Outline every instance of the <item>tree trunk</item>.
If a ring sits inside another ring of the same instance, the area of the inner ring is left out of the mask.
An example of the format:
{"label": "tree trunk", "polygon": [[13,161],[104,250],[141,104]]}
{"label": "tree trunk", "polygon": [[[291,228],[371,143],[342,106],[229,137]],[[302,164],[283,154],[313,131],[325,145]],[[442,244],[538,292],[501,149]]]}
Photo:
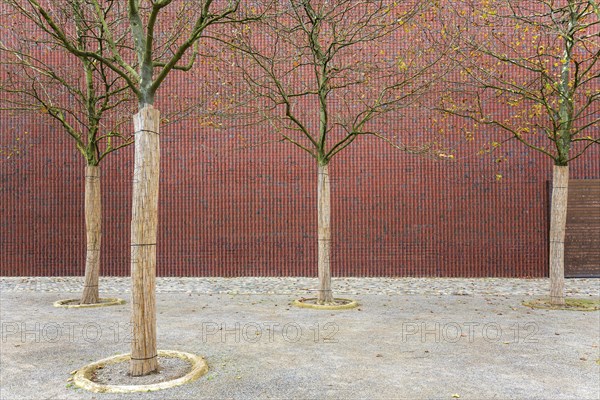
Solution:
{"label": "tree trunk", "polygon": [[318,204],[318,264],[319,290],[317,300],[317,304],[328,304],[334,302],[331,286],[330,260],[331,244],[330,213],[330,183],[327,164],[323,165],[318,163],[318,186],[317,190]]}
{"label": "tree trunk", "polygon": [[550,298],[551,304],[558,305],[565,305],[564,286],[564,242],[566,225],[569,173],[569,167],[555,165],[553,171],[553,180],[551,206],[551,211],[550,234],[549,238],[550,244],[549,262],[550,288]]}
{"label": "tree trunk", "polygon": [[84,206],[85,210],[86,236],[86,252],[85,281],[80,304],[94,304],[99,302],[99,289],[98,284],[99,280],[100,258],[101,234],[102,234],[101,225],[102,220],[101,203],[100,170],[98,166],[87,165],[85,171],[85,202]]}
{"label": "tree trunk", "polygon": [[158,206],[159,173],[160,157],[159,128],[159,112],[150,105],[146,105],[134,116],[135,138],[135,162],[134,167],[131,236],[132,311],[132,322],[133,332],[131,350],[130,372],[132,376],[138,376],[145,375],[158,369],[156,338],[155,279],[156,275],[156,245],[158,216],[157,212]]}

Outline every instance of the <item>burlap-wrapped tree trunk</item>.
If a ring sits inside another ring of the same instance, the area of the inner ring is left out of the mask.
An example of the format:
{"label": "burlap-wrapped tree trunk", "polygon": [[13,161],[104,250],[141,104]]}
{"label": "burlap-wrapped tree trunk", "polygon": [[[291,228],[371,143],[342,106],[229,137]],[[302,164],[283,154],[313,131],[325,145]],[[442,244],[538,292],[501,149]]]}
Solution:
{"label": "burlap-wrapped tree trunk", "polygon": [[317,300],[318,304],[327,304],[334,302],[331,286],[330,258],[331,250],[330,205],[330,183],[328,169],[328,165],[319,163],[318,166],[318,186],[317,190],[318,210],[318,266],[319,288]]}
{"label": "burlap-wrapped tree trunk", "polygon": [[100,267],[101,225],[102,219],[101,200],[100,171],[99,166],[87,165],[85,169],[85,203],[84,207],[86,230],[86,251],[85,280],[83,292],[80,302],[82,304],[93,304],[99,302],[99,273]]}
{"label": "burlap-wrapped tree trunk", "polygon": [[550,290],[551,304],[558,305],[565,305],[564,284],[564,246],[566,227],[568,193],[569,171],[569,167],[555,165],[553,169],[553,178],[551,208],[550,237],[549,235],[550,247],[549,260]]}
{"label": "burlap-wrapped tree trunk", "polygon": [[156,241],[157,237],[159,173],[160,155],[159,130],[159,112],[150,105],[146,105],[134,116],[135,138],[135,159],[133,185],[133,195],[131,237],[132,312],[133,338],[131,345],[131,352],[130,373],[134,376],[142,376],[158,369],[156,338],[155,283],[156,271]]}

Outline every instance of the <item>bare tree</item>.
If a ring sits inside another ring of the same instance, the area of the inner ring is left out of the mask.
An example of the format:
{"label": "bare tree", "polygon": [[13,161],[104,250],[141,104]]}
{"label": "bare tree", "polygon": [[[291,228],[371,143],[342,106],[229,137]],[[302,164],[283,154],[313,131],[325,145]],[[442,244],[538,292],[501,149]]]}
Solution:
{"label": "bare tree", "polygon": [[[130,369],[132,376],[144,375],[157,370],[155,291],[157,220],[159,173],[159,111],[153,107],[158,89],[173,70],[187,71],[192,68],[197,57],[201,55],[199,42],[208,26],[249,21],[259,17],[257,10],[253,10],[247,17],[237,17],[240,0],[217,1],[205,0],[175,2],[171,0],[146,0],[110,1],[87,0],[84,5],[90,10],[89,23],[101,26],[105,33],[103,43],[107,51],[103,54],[98,54],[90,49],[80,49],[73,39],[74,26],[71,21],[57,18],[55,10],[62,3],[72,4],[73,0],[66,1],[43,0],[26,0],[27,8],[33,20],[66,49],[75,55],[88,58],[107,67],[122,78],[138,99],[139,111],[134,117],[135,135],[135,161],[133,185],[133,212],[131,229],[132,311],[133,336]],[[125,20],[118,28],[112,29],[111,21]],[[118,45],[124,37],[126,45]]]}
{"label": "bare tree", "polygon": [[455,16],[454,23],[446,26],[443,31],[450,37],[460,38],[460,45],[452,46],[454,59],[461,67],[463,79],[457,80],[454,92],[445,97],[443,111],[471,120],[475,129],[487,127],[505,133],[525,146],[546,156],[554,162],[551,215],[549,267],[551,304],[564,305],[564,244],[570,162],[586,153],[589,148],[600,143],[600,33],[600,16],[596,1],[570,0],[528,0],[516,2],[507,0],[480,1],[476,0],[455,0],[451,3]]}
{"label": "bare tree", "polygon": [[318,250],[318,266],[319,286],[317,304],[336,304],[331,287],[330,259],[331,251],[330,193],[329,162],[361,136],[369,135],[379,137],[406,153],[425,153],[431,148],[430,143],[421,143],[408,132],[400,131],[401,127],[386,124],[385,116],[400,115],[411,107],[416,108],[441,73],[436,68],[441,55],[432,51],[427,32],[430,27],[428,23],[436,11],[430,2],[389,2],[369,0],[322,1],[318,0],[291,0],[279,2],[271,17],[255,25],[229,32],[228,45],[237,50],[228,61],[237,77],[242,77],[256,99],[253,106],[246,107],[263,124],[282,138],[309,154],[317,164]]}
{"label": "bare tree", "polygon": [[[124,82],[117,75],[101,64],[96,63],[88,57],[78,56],[63,51],[53,38],[42,36],[34,24],[28,24],[27,14],[21,14],[18,8],[7,7],[0,39],[0,67],[5,78],[0,84],[0,90],[3,94],[0,104],[0,109],[12,112],[28,112],[54,120],[71,139],[74,146],[85,159],[85,209],[86,245],[85,281],[80,304],[93,304],[99,302],[100,253],[102,230],[100,163],[109,154],[132,143],[132,137],[121,135],[120,130],[128,100]],[[79,6],[63,8],[62,12],[73,20],[76,28],[73,43],[79,49],[89,48],[101,57],[105,50],[102,45],[103,33],[99,27],[93,27],[86,24],[85,8],[81,7],[81,2],[73,2]],[[55,57],[58,49],[60,56],[45,60],[51,52]]]}

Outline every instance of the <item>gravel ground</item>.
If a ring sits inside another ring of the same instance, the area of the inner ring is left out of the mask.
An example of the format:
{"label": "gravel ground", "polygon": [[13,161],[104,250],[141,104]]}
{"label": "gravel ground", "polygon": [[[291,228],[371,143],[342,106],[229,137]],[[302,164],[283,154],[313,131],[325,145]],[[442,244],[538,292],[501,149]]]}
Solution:
{"label": "gravel ground", "polygon": [[[290,307],[289,302],[317,287],[315,278],[159,279],[157,299],[158,341],[160,349],[184,351],[204,356],[210,367],[209,373],[194,383],[157,392],[128,394],[94,394],[69,385],[70,372],[99,359],[129,351],[129,305],[90,309],[54,309],[52,302],[72,296],[79,291],[80,278],[4,278],[0,280],[0,318],[3,327],[0,354],[0,399],[12,399],[423,399],[559,399],[600,399],[600,312],[541,311],[522,307],[521,301],[546,293],[548,280],[432,279],[334,279],[336,295],[354,298],[361,303],[357,310],[325,311]],[[599,293],[599,280],[567,280],[567,291],[582,297]],[[103,278],[103,296],[128,298],[125,279]]]}

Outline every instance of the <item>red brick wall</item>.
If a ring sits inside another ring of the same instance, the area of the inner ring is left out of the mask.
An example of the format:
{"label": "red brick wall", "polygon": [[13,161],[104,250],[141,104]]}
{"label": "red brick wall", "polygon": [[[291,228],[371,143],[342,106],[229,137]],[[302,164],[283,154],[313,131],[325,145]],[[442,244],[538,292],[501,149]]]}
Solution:
{"label": "red brick wall", "polygon": [[[517,145],[505,145],[500,150],[509,160],[498,165],[490,155],[478,156],[474,145],[458,152],[456,161],[442,162],[406,155],[374,139],[362,139],[332,161],[333,274],[339,276],[457,276],[540,277],[546,275],[547,253],[548,205],[547,181],[551,173],[551,161]],[[192,126],[168,126],[163,130],[158,255],[158,276],[264,276],[316,275],[316,168],[312,159],[288,143],[278,143],[241,151],[208,151]],[[3,129],[29,130],[21,156],[0,160],[0,266],[2,275],[82,275],[84,270],[83,181],[84,163],[64,134],[54,127],[13,119],[10,126],[4,123]],[[102,166],[104,227],[102,269],[104,275],[129,275],[129,232],[133,146],[106,158]],[[600,178],[600,152],[596,149],[571,164],[572,178]],[[209,139],[213,144],[229,140],[225,134]],[[496,172],[504,176],[499,182],[495,179]]]}
{"label": "red brick wall", "polygon": [[[493,154],[477,155],[482,142],[461,143],[460,130],[447,126],[446,132],[458,131],[448,142],[457,149],[454,160],[436,161],[408,155],[372,138],[360,138],[332,161],[330,168],[332,184],[333,274],[339,276],[470,276],[545,277],[547,267],[548,193],[547,184],[552,168],[551,161],[517,143],[504,145]],[[162,127],[162,160],[157,273],[164,276],[316,275],[316,165],[311,158],[289,143],[276,143],[234,152],[236,137],[228,130],[212,131],[195,121]],[[0,146],[14,145],[14,137],[22,138],[17,146],[24,149],[19,156],[0,160],[0,275],[83,275],[84,265],[83,177],[84,161],[65,134],[46,119],[20,118],[1,113],[0,118]],[[104,234],[102,245],[102,273],[106,275],[129,275],[129,232],[133,151],[132,146],[109,156],[102,162]],[[216,92],[206,86],[215,71],[207,69],[169,78],[157,97],[167,105],[194,101],[199,90]],[[581,179],[600,178],[600,145],[571,164],[571,177]],[[407,112],[411,118],[383,122],[411,138],[429,130],[428,116]],[[507,160],[498,164],[494,159],[505,156]]]}

